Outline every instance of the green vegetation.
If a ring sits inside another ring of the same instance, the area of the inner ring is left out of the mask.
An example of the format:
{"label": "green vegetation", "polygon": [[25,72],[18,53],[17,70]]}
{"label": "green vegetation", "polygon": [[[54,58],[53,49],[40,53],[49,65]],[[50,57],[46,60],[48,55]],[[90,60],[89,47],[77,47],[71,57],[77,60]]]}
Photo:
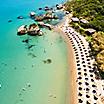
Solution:
{"label": "green vegetation", "polygon": [[[99,32],[92,35],[92,37],[91,47],[94,57],[95,55],[96,61],[98,63],[98,67],[100,70],[100,72],[104,72],[104,33],[103,32]],[[103,76],[104,78],[104,75]]]}
{"label": "green vegetation", "polygon": [[[90,46],[92,50],[92,55],[95,56],[96,61],[101,77],[104,78],[104,0],[71,0],[66,3],[66,10],[73,13],[73,16],[78,17],[80,19],[82,18],[87,20],[90,22],[85,24],[79,22],[77,23],[72,22],[70,25],[83,35],[85,36],[87,41],[90,43],[91,43]],[[84,30],[87,28],[92,28],[96,30],[97,32],[92,35],[90,35],[86,34]]]}
{"label": "green vegetation", "polygon": [[74,16],[79,17],[79,18],[82,17],[87,19],[87,21],[88,19],[90,23],[87,25],[86,26],[86,27],[90,27],[96,29],[98,31],[104,31],[104,0],[73,0],[70,2],[69,0],[66,4],[67,9],[66,7],[66,9],[69,11],[72,11]]}
{"label": "green vegetation", "polygon": [[92,36],[86,36],[86,40],[90,43],[92,40]]}

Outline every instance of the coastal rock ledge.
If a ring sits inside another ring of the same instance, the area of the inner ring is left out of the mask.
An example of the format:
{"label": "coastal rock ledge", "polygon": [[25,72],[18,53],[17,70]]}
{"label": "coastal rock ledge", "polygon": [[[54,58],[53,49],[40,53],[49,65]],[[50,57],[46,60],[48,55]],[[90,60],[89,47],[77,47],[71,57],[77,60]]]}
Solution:
{"label": "coastal rock ledge", "polygon": [[17,35],[23,35],[27,34],[32,36],[41,35],[43,34],[39,27],[39,26],[34,23],[32,24],[30,24],[28,28],[27,25],[23,25],[18,28]]}

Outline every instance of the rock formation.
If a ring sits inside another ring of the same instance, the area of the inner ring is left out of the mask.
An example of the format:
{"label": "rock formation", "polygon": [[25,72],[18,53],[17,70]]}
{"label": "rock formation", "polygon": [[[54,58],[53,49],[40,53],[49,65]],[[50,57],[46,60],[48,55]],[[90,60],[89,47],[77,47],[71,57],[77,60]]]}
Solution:
{"label": "rock formation", "polygon": [[33,18],[35,17],[35,12],[31,11],[33,12],[30,12],[30,17]]}
{"label": "rock formation", "polygon": [[27,25],[23,25],[19,27],[17,33],[17,35],[25,35],[27,32]]}
{"label": "rock formation", "polygon": [[39,34],[40,30],[38,26],[38,24],[37,26],[34,22],[34,24],[30,24],[28,29],[28,33],[27,31],[28,35],[34,36]]}

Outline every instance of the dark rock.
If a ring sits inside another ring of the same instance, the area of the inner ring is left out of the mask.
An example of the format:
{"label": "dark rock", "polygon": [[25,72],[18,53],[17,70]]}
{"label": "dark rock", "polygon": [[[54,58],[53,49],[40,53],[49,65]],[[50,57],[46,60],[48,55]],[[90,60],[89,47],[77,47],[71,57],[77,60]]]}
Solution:
{"label": "dark rock", "polygon": [[17,19],[23,19],[23,16],[18,16]]}
{"label": "dark rock", "polygon": [[27,31],[28,35],[34,36],[39,34],[40,32],[40,28],[39,30],[38,24],[37,26],[34,22],[34,24],[30,24],[28,29],[28,33]]}
{"label": "dark rock", "polygon": [[53,8],[50,8],[50,10],[53,10]]}
{"label": "dark rock", "polygon": [[36,13],[33,11],[31,13],[30,11],[30,16],[31,18],[35,18]]}
{"label": "dark rock", "polygon": [[34,58],[36,57],[36,55],[32,53],[28,53],[29,56],[33,56],[31,57]]}
{"label": "dark rock", "polygon": [[8,22],[12,22],[12,20],[8,20]]}
{"label": "dark rock", "polygon": [[29,43],[29,39],[25,39],[27,40],[23,40],[22,42]]}
{"label": "dark rock", "polygon": [[60,5],[58,4],[56,4],[56,7]]}
{"label": "dark rock", "polygon": [[27,47],[29,48],[27,49],[30,49],[34,46],[36,45],[31,45]]}
{"label": "dark rock", "polygon": [[28,85],[26,86],[31,87],[31,84],[29,83],[26,84]]}
{"label": "dark rock", "polygon": [[35,21],[41,21],[51,19],[58,19],[58,16],[54,15],[52,17],[52,14],[48,13],[45,14],[41,16],[35,16]]}
{"label": "dark rock", "polygon": [[45,63],[47,63],[47,61],[45,60],[42,61]]}
{"label": "dark rock", "polygon": [[39,10],[42,10],[42,8],[39,8]]}
{"label": "dark rock", "polygon": [[53,61],[51,59],[47,59],[47,63],[51,63]]}
{"label": "dark rock", "polygon": [[51,9],[47,6],[43,9],[46,11],[50,10]]}
{"label": "dark rock", "polygon": [[26,91],[26,88],[22,88],[22,91]]}
{"label": "dark rock", "polygon": [[52,60],[50,59],[46,59],[48,60],[43,60],[43,62],[48,64],[52,63]]}

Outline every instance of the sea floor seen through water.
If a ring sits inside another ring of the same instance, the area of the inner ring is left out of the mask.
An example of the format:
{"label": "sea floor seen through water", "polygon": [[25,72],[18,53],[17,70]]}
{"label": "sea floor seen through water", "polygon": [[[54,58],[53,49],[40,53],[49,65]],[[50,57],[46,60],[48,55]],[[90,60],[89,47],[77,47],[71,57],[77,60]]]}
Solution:
{"label": "sea floor seen through water", "polygon": [[[67,45],[65,41],[61,35],[53,30],[43,29],[42,30],[44,34],[41,36],[34,36],[36,37],[26,35],[22,36],[17,36],[17,31],[18,27],[24,24],[29,25],[29,24],[34,22],[35,21],[29,19],[28,14],[31,10],[35,10],[41,6],[42,7],[47,5],[51,6],[62,2],[61,0],[54,0],[52,1],[46,0],[43,2],[42,0],[38,1],[33,1],[35,0],[29,1],[22,1],[18,0],[14,1],[10,0],[6,0],[6,3],[3,1],[0,8],[0,12],[3,16],[0,16],[1,21],[0,22],[0,75],[0,104],[65,104],[66,102],[66,97],[67,93],[69,65],[68,60],[68,52]],[[21,15],[25,18],[21,20],[17,19],[18,18],[16,17],[20,15]],[[8,20],[13,20],[9,24]]]}
{"label": "sea floor seen through water", "polygon": [[[11,45],[11,48],[10,48],[6,50],[2,49],[0,56],[0,82],[2,86],[0,90],[0,104],[8,104],[8,102],[11,104],[39,104],[43,103],[48,104],[65,104],[66,98],[67,87],[68,73],[67,49],[66,44],[64,40],[61,36],[61,35],[53,31],[50,31],[43,28],[44,34],[43,36],[30,37],[32,36],[25,36],[19,37],[18,35],[18,39],[16,43]],[[27,44],[23,41],[29,38],[29,42]],[[12,48],[15,47],[15,49]]]}

